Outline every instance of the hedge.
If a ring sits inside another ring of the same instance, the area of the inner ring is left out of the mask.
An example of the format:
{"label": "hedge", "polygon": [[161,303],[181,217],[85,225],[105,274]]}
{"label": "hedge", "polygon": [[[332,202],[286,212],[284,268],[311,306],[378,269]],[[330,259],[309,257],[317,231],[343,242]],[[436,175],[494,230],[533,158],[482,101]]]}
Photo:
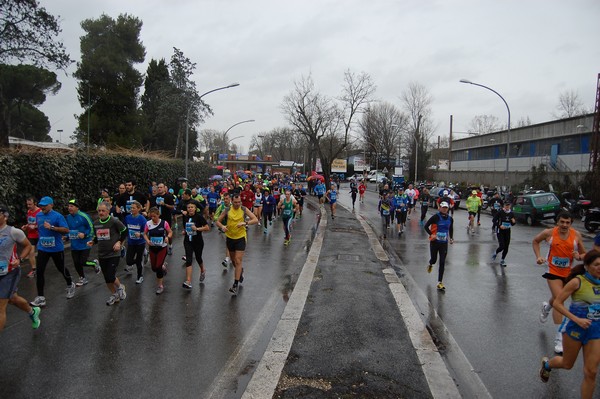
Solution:
{"label": "hedge", "polygon": [[[82,210],[88,211],[94,210],[102,188],[107,188],[113,192],[127,179],[136,179],[138,190],[147,193],[150,181],[162,181],[170,187],[176,188],[177,179],[185,175],[185,161],[180,160],[161,158],[148,154],[128,154],[101,152],[88,154],[84,151],[65,153],[46,151],[18,152],[14,151],[0,154],[0,204],[5,204],[9,209],[11,216],[16,222],[24,221],[26,213],[26,197],[33,196],[39,199],[44,196],[51,196],[55,200],[54,209],[65,214],[67,202],[71,199],[77,199]],[[209,166],[202,162],[190,162],[188,177],[191,183],[205,184],[209,176]]]}

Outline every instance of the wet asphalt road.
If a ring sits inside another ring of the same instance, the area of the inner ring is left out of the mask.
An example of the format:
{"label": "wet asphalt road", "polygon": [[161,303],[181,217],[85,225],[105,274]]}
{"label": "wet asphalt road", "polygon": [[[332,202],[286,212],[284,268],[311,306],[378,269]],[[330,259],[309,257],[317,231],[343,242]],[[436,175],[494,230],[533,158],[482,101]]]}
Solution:
{"label": "wet asphalt road", "polygon": [[[165,292],[160,296],[155,295],[155,280],[148,264],[145,270],[145,281],[140,285],[135,285],[135,276],[126,275],[122,258],[118,275],[127,288],[127,299],[111,307],[104,305],[109,293],[101,276],[87,270],[90,283],[77,289],[75,297],[69,300],[65,299],[65,282],[51,263],[46,270],[46,291],[47,305],[41,313],[42,323],[38,330],[31,330],[29,317],[9,304],[6,328],[0,335],[0,398],[94,398],[101,397],[154,398],[158,397],[239,398],[249,378],[248,373],[260,358],[285,306],[291,288],[304,262],[316,222],[314,210],[295,223],[291,245],[284,247],[281,221],[277,220],[266,235],[257,226],[250,226],[248,247],[244,258],[245,280],[236,298],[227,292],[233,281],[233,268],[224,269],[221,265],[225,249],[225,238],[214,229],[204,234],[205,244],[203,257],[207,268],[207,277],[203,284],[198,283],[199,269],[194,262],[193,290],[187,291],[180,286],[184,279],[182,238],[176,238],[173,255],[168,257],[169,272],[165,279]],[[34,279],[22,277],[18,292],[28,300],[32,300],[36,294]],[[74,273],[69,249],[66,253],[67,267]]]}
{"label": "wet asphalt road", "polygon": [[[406,233],[400,237],[388,233],[384,247],[396,256],[399,275],[406,274],[403,279],[415,305],[430,328],[450,370],[459,384],[473,372],[479,377],[493,398],[515,397],[532,398],[571,398],[579,396],[579,387],[582,377],[582,353],[571,371],[559,370],[553,371],[549,382],[545,384],[540,381],[538,375],[541,356],[553,356],[555,328],[550,318],[546,325],[539,322],[540,303],[550,297],[546,282],[541,276],[544,272],[544,267],[536,265],[531,245],[532,238],[546,226],[529,226],[519,223],[513,228],[510,250],[507,256],[508,267],[504,268],[489,259],[497,244],[495,236],[491,234],[491,216],[487,213],[482,214],[481,225],[473,236],[467,234],[467,213],[464,209],[455,212],[454,244],[450,246],[444,278],[447,292],[436,291],[437,265],[430,275],[425,271],[430,256],[427,235],[419,224],[420,210],[408,220]],[[368,191],[364,205],[357,202],[355,213],[367,217],[374,229],[381,234],[381,222],[377,212],[377,194]],[[466,369],[456,353],[462,351],[472,366],[472,370]],[[352,209],[349,195],[341,195],[340,202]],[[592,246],[592,239],[584,238],[584,246],[589,250]],[[446,328],[458,346],[447,336]],[[596,388],[596,397],[600,397],[600,389]],[[427,216],[434,215],[431,209]],[[341,191],[346,192],[344,184]]]}

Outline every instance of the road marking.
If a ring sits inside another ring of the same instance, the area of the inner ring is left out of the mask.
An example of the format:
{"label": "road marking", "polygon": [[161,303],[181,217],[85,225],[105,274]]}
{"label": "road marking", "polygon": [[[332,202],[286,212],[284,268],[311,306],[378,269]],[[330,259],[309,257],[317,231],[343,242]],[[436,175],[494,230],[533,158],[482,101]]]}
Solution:
{"label": "road marking", "polygon": [[327,225],[327,217],[324,207],[320,207],[321,217],[317,232],[302,270],[279,322],[266,350],[243,394],[241,399],[271,399],[273,396],[292,345],[312,282],[322,246],[325,229]]}

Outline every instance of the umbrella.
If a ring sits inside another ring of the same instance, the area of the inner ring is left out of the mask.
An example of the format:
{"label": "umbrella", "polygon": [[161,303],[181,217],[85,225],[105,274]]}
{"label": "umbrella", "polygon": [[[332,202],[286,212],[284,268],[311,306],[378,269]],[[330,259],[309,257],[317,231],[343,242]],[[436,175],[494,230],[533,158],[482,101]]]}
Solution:
{"label": "umbrella", "polygon": [[214,175],[210,178],[213,180],[220,180],[224,177],[220,175]]}
{"label": "umbrella", "polygon": [[318,175],[315,175],[309,176],[307,180],[310,181],[314,179],[318,179],[322,181],[324,181],[324,176],[320,175],[316,174]]}

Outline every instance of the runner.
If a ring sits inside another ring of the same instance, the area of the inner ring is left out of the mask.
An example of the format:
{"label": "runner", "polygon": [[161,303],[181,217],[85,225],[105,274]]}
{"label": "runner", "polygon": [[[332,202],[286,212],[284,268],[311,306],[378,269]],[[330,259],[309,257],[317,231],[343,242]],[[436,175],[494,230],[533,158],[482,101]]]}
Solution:
{"label": "runner", "polygon": [[324,204],[324,196],[326,193],[326,187],[323,181],[319,179],[319,183],[315,186],[315,192],[316,194],[320,204]]}
{"label": "runner", "polygon": [[[252,224],[256,224],[258,221],[256,217],[248,208],[242,207],[240,196],[238,195],[232,197],[231,208],[222,212],[216,223],[218,227],[224,231],[226,235],[226,244],[230,254],[235,270],[235,274],[233,286],[228,290],[233,296],[237,296],[238,292],[238,285],[243,282],[243,258],[246,247],[246,227]],[[227,217],[226,225],[221,224],[225,221]],[[248,222],[245,222],[245,217],[248,217]]]}
{"label": "runner", "polygon": [[364,195],[366,191],[366,186],[364,181],[365,180],[361,181],[358,187],[359,197],[361,203],[364,203]]}
{"label": "runner", "polygon": [[502,257],[499,265],[506,267],[505,259],[509,248],[511,236],[511,227],[515,225],[516,223],[515,217],[511,209],[511,205],[507,201],[501,211],[496,213],[494,217],[493,225],[498,226],[497,233],[497,237],[499,245],[495,252],[492,255],[492,261],[495,261],[498,253],[502,252]]}
{"label": "runner", "polygon": [[71,244],[71,254],[74,265],[79,278],[75,284],[77,286],[82,286],[88,284],[88,280],[85,275],[83,266],[89,266],[94,267],[96,273],[100,273],[100,267],[96,262],[88,261],[90,249],[87,245],[88,241],[92,240],[94,236],[93,223],[89,216],[80,210],[77,200],[69,200],[68,209],[68,214],[66,219],[69,229],[68,237]]}
{"label": "runner", "polygon": [[480,188],[477,188],[476,192],[478,197],[480,201],[480,203],[477,210],[477,226],[479,226],[481,225],[480,221],[480,217],[483,203],[483,198],[482,200],[483,194]]}
{"label": "runner", "polygon": [[387,231],[390,227],[390,222],[393,205],[392,204],[392,200],[388,193],[384,196],[380,197],[378,205],[378,210],[381,216],[382,220],[382,226],[383,238],[387,238]]}
{"label": "runner", "polygon": [[[217,209],[215,213],[214,219],[215,223],[219,218],[221,214],[229,210],[231,205],[231,198],[228,192],[224,192],[222,196],[222,200]],[[228,266],[232,266],[232,263],[229,250],[226,244],[225,249],[225,255],[226,255],[224,259],[221,263],[224,268],[227,268]],[[225,218],[223,223],[227,224],[227,219]],[[219,232],[222,232],[222,229],[219,228]]]}
{"label": "runner", "polygon": [[352,206],[354,209],[357,196],[358,192],[358,188],[355,182],[351,180],[350,185],[350,192],[352,200]]}
{"label": "runner", "polygon": [[126,215],[130,214],[130,207],[134,200],[138,201],[142,206],[142,214],[146,214],[149,207],[149,203],[147,197],[141,192],[136,190],[136,182],[134,179],[130,179],[125,182],[125,193],[119,195],[117,200],[115,204],[117,206],[117,210],[122,216],[122,221],[124,220]]}
{"label": "runner", "polygon": [[426,223],[424,227],[425,231],[429,234],[430,246],[430,259],[427,268],[427,272],[431,273],[433,266],[436,262],[439,254],[439,265],[437,289],[441,291],[445,291],[445,287],[443,283],[443,278],[448,247],[448,242],[453,245],[453,218],[448,214],[449,210],[449,204],[445,201],[440,204],[439,212],[432,216]]}
{"label": "runner", "polygon": [[408,197],[409,201],[407,205],[408,209],[408,213],[407,218],[410,219],[410,216],[415,205],[417,197],[417,191],[414,189],[413,184],[409,184],[408,187],[409,188],[405,191],[405,195]]}
{"label": "runner", "polygon": [[295,217],[299,220],[302,216],[304,201],[304,197],[306,196],[306,192],[303,188],[302,183],[297,186],[292,190],[292,194],[296,200],[296,201],[298,205],[298,209]]}
{"label": "runner", "polygon": [[184,242],[186,274],[186,279],[181,286],[186,289],[192,289],[192,283],[191,285],[193,270],[192,265],[194,254],[201,271],[199,280],[201,284],[205,279],[205,268],[202,256],[204,245],[202,234],[203,231],[210,231],[210,227],[203,215],[198,212],[197,206],[194,202],[190,202],[187,208],[187,215],[184,219],[185,225],[183,232],[184,238]]}
{"label": "runner", "polygon": [[114,217],[109,214],[110,208],[110,203],[104,202],[97,207],[98,219],[94,224],[95,235],[93,240],[88,241],[87,245],[91,248],[94,244],[98,244],[98,258],[107,287],[111,293],[106,303],[108,307],[122,300],[126,299],[125,285],[116,277],[116,273],[120,258],[120,254],[127,235],[127,230],[125,226],[119,219]]}
{"label": "runner", "polygon": [[[169,224],[170,226],[173,225],[172,215],[175,210],[175,196],[168,192],[166,185],[161,181],[156,187],[156,195],[151,197],[149,203],[148,207],[158,207],[160,218]],[[172,255],[172,241],[169,241],[168,250],[168,255]],[[194,198],[194,191],[191,189],[191,198]],[[141,238],[144,243],[143,236]],[[141,202],[139,203],[143,204],[145,203]],[[144,226],[145,223],[141,225]]]}
{"label": "runner", "polygon": [[210,191],[207,196],[208,207],[210,224],[211,224],[211,227],[215,225],[213,220],[217,207],[218,203],[220,199],[220,195],[215,191],[215,187],[211,185],[210,187]]}
{"label": "runner", "polygon": [[[551,358],[543,357],[540,372],[540,377],[543,382],[548,382],[551,370],[557,368],[571,369],[575,362],[581,349],[583,348],[583,366],[584,374],[581,386],[581,398],[592,398],[594,393],[597,372],[600,361],[600,295],[600,252],[593,250],[586,254],[583,260],[585,264],[576,266],[571,270],[568,283],[554,301],[554,308],[569,319],[564,332],[564,355]],[[571,296],[571,303],[569,309],[565,307],[564,302]]]}
{"label": "runner", "polygon": [[36,248],[39,237],[38,227],[36,221],[37,214],[42,210],[37,206],[37,200],[33,197],[26,198],[27,214],[27,224],[22,226],[22,230],[26,232],[27,237],[33,247],[32,251],[29,252],[28,259],[31,269],[27,276],[28,278],[32,278],[36,276]]}
{"label": "runner", "polygon": [[127,240],[126,265],[126,270],[128,274],[132,274],[133,265],[136,264],[137,274],[136,284],[140,284],[144,281],[143,274],[143,264],[145,260],[146,244],[144,236],[144,230],[147,223],[147,219],[141,215],[142,206],[138,201],[134,201],[131,205],[131,213],[126,216],[125,223],[128,230]]}
{"label": "runner", "polygon": [[[32,251],[33,253],[33,247],[22,230],[7,225],[7,220],[9,215],[7,206],[0,205],[0,332],[4,329],[6,321],[6,310],[9,303],[27,313],[32,321],[32,327],[35,329],[39,328],[41,322],[39,316],[41,312],[40,307],[36,306],[32,307],[24,298],[18,295],[17,289],[21,274],[20,259],[27,258]],[[17,244],[21,245],[21,254],[17,256]]]}
{"label": "runner", "polygon": [[421,213],[420,220],[419,224],[422,226],[424,225],[424,221],[426,217],[429,205],[429,200],[430,202],[431,198],[428,188],[424,188],[423,191],[419,197],[419,200],[421,204]]}
{"label": "runner", "polygon": [[409,209],[410,197],[405,193],[404,193],[402,188],[398,188],[398,193],[394,196],[392,200],[392,204],[394,211],[396,221],[397,229],[397,233],[399,237],[402,235],[406,222]]}
{"label": "runner", "polygon": [[337,201],[338,191],[336,190],[336,186],[335,184],[331,184],[331,189],[327,191],[326,195],[325,195],[330,204],[331,209],[332,219],[335,219],[335,213],[337,205]]}
{"label": "runner", "polygon": [[249,206],[246,207],[249,209],[253,209],[253,212],[257,218],[259,222],[257,224],[260,228],[261,224],[260,221],[262,217],[263,207],[263,195],[260,187],[256,187],[256,191],[253,195],[254,203]]}
{"label": "runner", "polygon": [[156,295],[161,295],[164,291],[163,279],[167,272],[167,264],[165,261],[167,254],[167,246],[172,237],[172,231],[169,225],[166,221],[160,219],[159,209],[154,207],[149,210],[148,215],[150,219],[146,224],[144,232],[144,238],[149,246],[151,269],[156,273],[157,283]]}
{"label": "runner", "polygon": [[63,234],[68,234],[69,230],[66,220],[63,215],[53,210],[54,201],[51,197],[45,196],[38,202],[42,212],[37,214],[36,219],[40,237],[37,245],[38,253],[36,261],[37,265],[36,272],[36,283],[38,295],[30,305],[41,307],[46,306],[46,300],[44,295],[45,277],[45,271],[49,260],[52,259],[56,268],[64,278],[67,285],[66,292],[67,299],[73,298],[75,291],[75,285],[72,280],[69,270],[65,267],[64,256],[64,247],[62,237]]}
{"label": "runner", "polygon": [[263,213],[263,224],[264,234],[268,234],[268,226],[272,225],[273,212],[277,204],[273,195],[270,194],[270,188],[266,187],[262,196],[263,206],[262,215]]}
{"label": "runner", "polygon": [[[553,228],[545,229],[534,238],[532,244],[537,264],[540,265],[546,263],[547,267],[546,272],[543,276],[547,281],[551,296],[548,302],[544,301],[541,308],[540,321],[545,323],[553,306],[555,300],[565,284],[571,268],[573,260],[581,260],[585,251],[580,233],[571,227],[572,223],[572,218],[570,214],[566,212],[562,212],[558,215],[557,222],[557,226]],[[562,323],[563,317],[558,311],[554,310],[553,315],[554,324],[558,326],[555,338],[555,353],[562,353],[563,348],[562,341]],[[544,241],[548,242],[549,248],[547,257],[542,257],[540,253],[540,243]]]}
{"label": "runner", "polygon": [[291,238],[291,226],[294,219],[294,216],[297,212],[299,207],[295,197],[292,196],[290,190],[286,190],[284,198],[281,199],[277,207],[281,210],[283,227],[284,231],[284,245],[289,245]]}
{"label": "runner", "polygon": [[[492,216],[492,233],[496,233],[497,231],[497,227],[499,227],[495,224],[496,220],[496,215],[501,211],[503,207],[503,203],[498,192],[496,192],[493,196],[488,202],[488,207],[490,208]],[[510,202],[506,202],[509,203],[510,205]]]}
{"label": "runner", "polygon": [[469,222],[467,228],[467,233],[475,234],[475,218],[481,203],[481,199],[477,195],[477,191],[473,189],[471,195],[467,198],[466,202],[466,206],[468,213],[468,218]]}

